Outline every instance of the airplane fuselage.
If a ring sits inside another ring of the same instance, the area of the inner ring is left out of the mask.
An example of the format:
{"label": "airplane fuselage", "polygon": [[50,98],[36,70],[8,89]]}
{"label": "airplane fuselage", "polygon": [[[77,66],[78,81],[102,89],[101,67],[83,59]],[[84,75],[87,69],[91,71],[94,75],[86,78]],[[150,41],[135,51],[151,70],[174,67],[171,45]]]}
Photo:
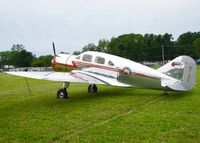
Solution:
{"label": "airplane fuselage", "polygon": [[127,59],[112,55],[98,52],[94,52],[88,51],[90,52],[85,52],[77,56],[71,55],[61,54],[57,56],[52,60],[52,64],[55,70],[56,70],[57,65],[61,67],[65,70],[69,71],[69,69],[74,70],[76,69],[97,75],[105,76],[106,77],[116,79],[120,82],[130,87],[137,87],[153,89],[164,89],[161,85],[161,80],[163,79],[174,80],[174,79],[164,74],[159,72],[156,70],[151,68],[135,62]]}

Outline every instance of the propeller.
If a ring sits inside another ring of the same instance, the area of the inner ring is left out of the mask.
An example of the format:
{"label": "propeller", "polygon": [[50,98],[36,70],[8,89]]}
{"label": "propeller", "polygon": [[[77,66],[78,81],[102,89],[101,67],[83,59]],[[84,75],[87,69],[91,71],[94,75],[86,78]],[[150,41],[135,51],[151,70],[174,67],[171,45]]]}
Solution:
{"label": "propeller", "polygon": [[53,49],[54,55],[54,56],[51,62],[54,72],[55,70],[56,60],[57,54],[56,56],[56,51],[54,42],[52,42]]}
{"label": "propeller", "polygon": [[55,57],[56,55],[55,45],[53,41],[52,43],[54,55]]}

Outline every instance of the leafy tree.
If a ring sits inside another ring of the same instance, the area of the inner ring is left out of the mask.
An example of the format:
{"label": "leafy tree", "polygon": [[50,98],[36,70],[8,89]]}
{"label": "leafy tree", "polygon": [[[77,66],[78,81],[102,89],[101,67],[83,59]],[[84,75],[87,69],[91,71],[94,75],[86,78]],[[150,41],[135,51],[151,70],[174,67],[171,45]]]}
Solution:
{"label": "leafy tree", "polygon": [[96,51],[97,48],[95,44],[93,43],[89,43],[89,44],[83,47],[82,52],[89,51]]}
{"label": "leafy tree", "polygon": [[0,70],[1,68],[2,70],[4,65],[9,65],[9,51],[3,51],[5,52],[0,52]]}
{"label": "leafy tree", "polygon": [[40,57],[35,59],[32,63],[32,66],[35,67],[47,67],[51,66],[51,61],[53,58],[53,56],[51,55],[47,55],[45,56],[40,56]]}
{"label": "leafy tree", "polygon": [[77,55],[81,54],[81,51],[75,51],[74,50],[73,55]]}
{"label": "leafy tree", "polygon": [[198,59],[200,58],[200,38],[196,38],[193,42],[194,52],[195,50],[194,55],[194,56],[197,60]]}
{"label": "leafy tree", "polygon": [[13,44],[13,45],[11,49],[12,52],[21,52],[19,51],[25,50],[25,46],[21,44]]}
{"label": "leafy tree", "polygon": [[101,39],[103,40],[99,40],[98,45],[97,47],[96,45],[96,51],[103,52],[107,52],[109,44],[109,41],[105,39]]}
{"label": "leafy tree", "polygon": [[193,57],[194,58],[195,58],[196,50],[195,50],[193,42],[196,40],[194,39],[200,38],[200,32],[196,32],[192,33],[193,32],[189,32],[181,34],[175,44],[177,50],[176,52],[180,55],[188,55]]}
{"label": "leafy tree", "polygon": [[26,51],[24,46],[20,44],[16,44],[16,45],[14,44],[11,49],[11,52],[9,52],[9,63],[17,67],[27,67],[31,66],[32,60],[33,62],[34,57],[31,52],[28,52]]}
{"label": "leafy tree", "polygon": [[132,60],[139,61],[143,60],[144,56],[143,48],[145,47],[144,39],[143,35],[137,34],[124,34],[126,35],[122,35],[116,38],[112,38],[109,45],[108,50],[107,52],[111,54],[112,54],[124,57]]}
{"label": "leafy tree", "polygon": [[172,41],[173,39],[172,34],[165,33],[162,37],[162,45],[164,49],[165,59],[165,60],[169,60],[175,58],[176,56],[174,46],[174,42]]}
{"label": "leafy tree", "polygon": [[89,44],[84,47],[82,51],[97,51],[104,52],[116,55],[130,59],[136,61],[161,61],[162,59],[162,47],[164,48],[165,58],[165,60],[170,60],[180,55],[188,55],[193,57],[194,58],[199,58],[200,52],[199,48],[199,44],[198,44],[200,36],[200,32],[188,32],[180,35],[176,42],[172,40],[174,40],[172,34],[165,33],[164,35],[158,34],[160,35],[148,34],[143,35],[139,34],[133,34],[135,33],[120,35],[121,36],[111,38],[111,40],[99,40],[99,42],[97,46],[92,43]]}

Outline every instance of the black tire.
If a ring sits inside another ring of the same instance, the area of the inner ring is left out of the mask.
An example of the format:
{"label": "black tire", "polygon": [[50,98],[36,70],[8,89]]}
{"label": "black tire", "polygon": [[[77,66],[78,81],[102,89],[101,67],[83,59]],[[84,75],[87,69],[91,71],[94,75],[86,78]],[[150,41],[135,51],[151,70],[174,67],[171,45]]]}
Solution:
{"label": "black tire", "polygon": [[90,84],[88,87],[88,92],[93,93],[97,92],[97,86],[94,84]]}
{"label": "black tire", "polygon": [[57,94],[57,98],[64,99],[68,98],[68,94],[66,90],[66,88],[58,90]]}

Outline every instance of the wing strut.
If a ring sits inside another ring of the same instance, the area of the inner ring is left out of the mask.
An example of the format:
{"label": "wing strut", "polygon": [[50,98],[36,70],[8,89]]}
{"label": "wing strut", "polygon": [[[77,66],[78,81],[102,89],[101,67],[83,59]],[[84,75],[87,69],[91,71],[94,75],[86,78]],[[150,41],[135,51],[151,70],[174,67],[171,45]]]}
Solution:
{"label": "wing strut", "polygon": [[26,83],[29,93],[31,93],[31,89],[30,89],[28,81],[26,77],[25,78]]}

